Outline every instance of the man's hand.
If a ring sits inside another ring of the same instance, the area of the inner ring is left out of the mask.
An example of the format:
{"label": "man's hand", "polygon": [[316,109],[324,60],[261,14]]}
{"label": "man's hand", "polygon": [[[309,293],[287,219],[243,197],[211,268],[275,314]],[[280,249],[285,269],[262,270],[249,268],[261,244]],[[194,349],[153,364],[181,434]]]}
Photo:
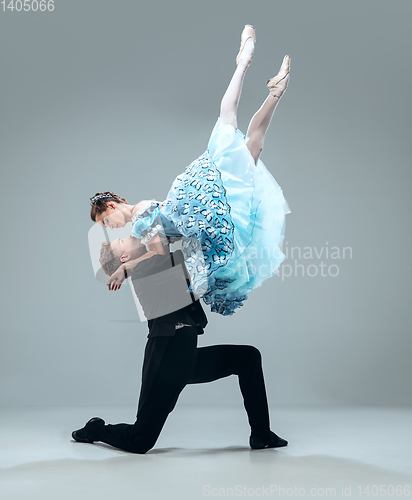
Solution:
{"label": "man's hand", "polygon": [[116,291],[116,290],[120,289],[121,286],[125,278],[123,266],[120,266],[116,272],[111,275],[108,281],[107,286],[108,286],[110,291],[112,290]]}

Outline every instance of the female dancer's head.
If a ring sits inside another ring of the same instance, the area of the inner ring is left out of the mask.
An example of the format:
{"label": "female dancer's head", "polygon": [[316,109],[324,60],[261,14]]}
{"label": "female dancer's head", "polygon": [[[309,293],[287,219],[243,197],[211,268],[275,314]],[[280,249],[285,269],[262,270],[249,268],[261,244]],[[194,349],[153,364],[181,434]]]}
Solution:
{"label": "female dancer's head", "polygon": [[126,226],[127,220],[127,214],[130,214],[131,207],[128,203],[126,199],[119,196],[109,191],[110,192],[96,193],[90,200],[92,205],[90,214],[93,221],[98,223],[103,226],[113,229]]}
{"label": "female dancer's head", "polygon": [[119,267],[122,263],[139,258],[141,256],[147,252],[146,247],[139,242],[141,241],[131,235],[123,239],[117,239],[111,242],[106,241],[102,243],[102,247],[100,253],[100,263],[104,272],[110,277]]}

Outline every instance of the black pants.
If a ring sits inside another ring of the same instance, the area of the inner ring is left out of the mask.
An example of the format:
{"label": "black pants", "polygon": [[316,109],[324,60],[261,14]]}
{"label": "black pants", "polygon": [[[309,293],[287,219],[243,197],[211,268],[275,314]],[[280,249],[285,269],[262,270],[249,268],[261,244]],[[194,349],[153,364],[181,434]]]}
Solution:
{"label": "black pants", "polygon": [[136,422],[132,425],[124,423],[113,425],[105,425],[100,421],[91,423],[88,429],[93,439],[130,452],[144,454],[154,446],[158,438],[169,413],[173,410],[180,394],[186,384],[207,383],[233,374],[239,376],[239,384],[252,433],[266,442],[269,437],[269,414],[260,353],[257,348],[247,345],[216,345],[197,348],[197,332],[189,326],[177,330],[175,336],[149,338],[146,346],[143,367],[141,391]]}

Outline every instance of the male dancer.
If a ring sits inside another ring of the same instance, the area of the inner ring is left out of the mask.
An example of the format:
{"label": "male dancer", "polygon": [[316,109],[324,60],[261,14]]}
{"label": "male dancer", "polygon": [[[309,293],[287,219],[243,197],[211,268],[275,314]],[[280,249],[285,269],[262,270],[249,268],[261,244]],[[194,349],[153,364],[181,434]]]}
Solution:
{"label": "male dancer", "polygon": [[[197,336],[203,333],[208,320],[198,299],[180,309],[158,317],[156,313],[161,305],[179,293],[188,295],[188,274],[181,251],[156,253],[148,259],[142,254],[141,247],[133,248],[135,238],[126,242],[130,248],[123,248],[131,262],[137,260],[132,276],[134,288],[146,314],[152,317],[148,320],[149,332],[144,355],[141,390],[138,406],[137,418],[134,424],[123,423],[112,425],[97,417],[90,419],[83,428],[73,432],[72,436],[76,441],[90,443],[100,441],[129,452],[143,454],[150,450],[155,444],[169,413],[173,410],[180,394],[186,384],[206,383],[231,375],[237,375],[251,429],[249,444],[252,449],[284,447],[289,443],[269,429],[269,414],[260,352],[255,346],[223,344],[197,348]],[[162,283],[162,272],[175,273],[168,286]],[[149,277],[153,277],[152,286],[141,286]],[[186,286],[182,289],[182,281],[186,280]]]}

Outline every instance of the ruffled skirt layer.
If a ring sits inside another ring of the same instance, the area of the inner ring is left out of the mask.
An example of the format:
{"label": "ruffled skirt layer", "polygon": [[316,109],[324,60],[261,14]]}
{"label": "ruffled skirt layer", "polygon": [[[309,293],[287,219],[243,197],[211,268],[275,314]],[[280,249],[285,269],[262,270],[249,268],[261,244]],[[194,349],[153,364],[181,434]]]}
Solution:
{"label": "ruffled skirt layer", "polygon": [[279,274],[279,267],[286,257],[281,249],[285,234],[285,215],[291,212],[281,188],[260,159],[256,165],[246,144],[244,133],[218,118],[209,140],[206,152],[192,162],[175,180],[160,211],[183,236],[182,249],[191,279],[191,288],[210,306],[212,311],[225,315],[232,315],[248,297],[249,293],[275,274]]}

